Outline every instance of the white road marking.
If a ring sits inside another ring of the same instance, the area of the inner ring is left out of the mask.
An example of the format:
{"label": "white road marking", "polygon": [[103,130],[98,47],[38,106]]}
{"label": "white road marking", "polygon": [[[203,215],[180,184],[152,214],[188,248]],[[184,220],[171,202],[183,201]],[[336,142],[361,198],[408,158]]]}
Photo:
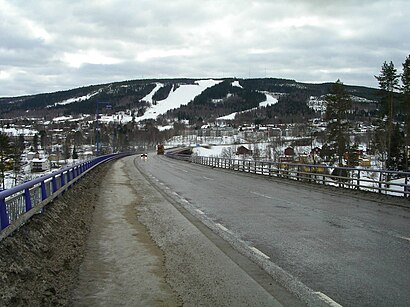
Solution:
{"label": "white road marking", "polygon": [[321,292],[313,292],[318,295],[320,299],[328,304],[332,307],[341,307],[343,306],[336,302],[325,294]]}
{"label": "white road marking", "polygon": [[232,234],[232,232],[224,226],[222,224],[218,223],[216,223],[217,226],[224,231]]}
{"label": "white road marking", "polygon": [[255,195],[269,199],[273,199],[274,198],[260,193],[251,191],[250,193]]}
{"label": "white road marking", "polygon": [[214,179],[204,176],[203,177],[204,179],[213,181]]}
{"label": "white road marking", "polygon": [[399,235],[395,236],[397,237],[404,240],[410,241],[410,238],[408,237],[403,236]]}
{"label": "white road marking", "polygon": [[257,254],[265,258],[265,259],[269,259],[271,258],[256,248],[251,246],[249,247]]}
{"label": "white road marking", "polygon": [[173,192],[171,193],[177,196],[179,196],[179,194],[175,192]]}
{"label": "white road marking", "polygon": [[195,211],[202,215],[204,215],[204,212],[199,209],[195,209]]}

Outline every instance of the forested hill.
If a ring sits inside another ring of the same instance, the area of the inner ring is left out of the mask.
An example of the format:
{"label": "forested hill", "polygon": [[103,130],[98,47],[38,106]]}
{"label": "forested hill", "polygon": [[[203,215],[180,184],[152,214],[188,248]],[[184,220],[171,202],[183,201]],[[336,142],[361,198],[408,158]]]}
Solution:
{"label": "forested hill", "polygon": [[[95,114],[97,102],[109,102],[112,106],[113,112],[124,110],[133,110],[137,116],[141,116],[152,104],[157,104],[164,100],[174,91],[183,85],[193,85],[198,79],[158,79],[132,80],[107,84],[89,86],[58,92],[19,97],[0,98],[0,118],[7,118],[19,116],[37,116],[50,117],[58,115],[73,115],[81,113]],[[257,108],[266,98],[266,93],[270,93],[279,97],[279,102],[275,105],[266,107],[262,115],[260,111],[256,116],[261,116],[267,119],[285,114],[290,114],[295,118],[313,117],[312,110],[307,107],[307,103],[310,97],[322,97],[328,93],[332,83],[315,84],[303,83],[294,80],[271,78],[247,79],[238,79],[229,78],[220,80],[216,85],[206,88],[202,93],[195,97],[186,105],[174,109],[168,112],[164,117],[186,119],[192,121],[213,119],[231,113]],[[364,104],[366,109],[374,109],[380,98],[376,89],[358,86],[346,86],[347,92],[354,97],[358,103]]]}

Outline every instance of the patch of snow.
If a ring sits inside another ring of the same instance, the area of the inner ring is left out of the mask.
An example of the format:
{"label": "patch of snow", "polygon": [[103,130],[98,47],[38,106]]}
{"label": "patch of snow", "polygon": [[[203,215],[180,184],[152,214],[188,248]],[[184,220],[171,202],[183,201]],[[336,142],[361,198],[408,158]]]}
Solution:
{"label": "patch of snow", "polygon": [[368,103],[374,103],[375,101],[367,99],[362,97],[356,96],[351,95],[351,99],[353,102]]}
{"label": "patch of snow", "polygon": [[307,101],[307,106],[312,109],[316,112],[319,112],[324,113],[326,110],[325,100],[322,97],[310,96],[308,103]]}
{"label": "patch of snow", "polygon": [[266,96],[266,100],[260,103],[259,106],[260,107],[266,107],[278,103],[278,99],[272,94],[268,92],[263,92]]}
{"label": "patch of snow", "polygon": [[161,88],[164,86],[164,85],[160,83],[156,83],[156,85],[154,89],[147,95],[140,100],[146,101],[152,104],[153,103],[152,98],[155,93]]}
{"label": "patch of snow", "polygon": [[38,131],[30,129],[24,128],[1,128],[1,130],[0,131],[10,137],[16,137],[20,135],[29,136],[33,136],[38,133]]}
{"label": "patch of snow", "polygon": [[71,116],[64,116],[53,118],[52,122],[53,121],[56,122],[61,122],[71,120],[74,118],[70,115]]}
{"label": "patch of snow", "polygon": [[96,95],[101,91],[96,91],[96,92],[79,97],[73,98],[68,99],[60,102],[54,103],[53,105],[49,105],[45,108],[49,108],[54,107],[60,105],[65,105],[70,104],[75,102],[87,100]]}
{"label": "patch of snow", "polygon": [[[266,96],[266,100],[260,103],[259,106],[260,107],[265,107],[267,106],[276,104],[278,101],[278,99],[274,96],[277,94],[272,94],[268,92],[261,92],[264,93]],[[240,112],[236,112],[217,118],[217,120],[234,120],[236,115],[239,114],[252,111],[258,108],[251,108],[253,109],[245,110]]]}
{"label": "patch of snow", "polygon": [[236,115],[239,113],[237,112],[235,112],[230,114],[217,118],[217,120],[234,120]]}
{"label": "patch of snow", "polygon": [[166,126],[158,126],[158,130],[161,131],[163,131],[173,129],[173,125],[168,125]]}
{"label": "patch of snow", "polygon": [[160,115],[164,114],[168,111],[177,108],[181,107],[182,105],[186,105],[197,96],[202,93],[205,89],[215,85],[223,81],[221,80],[214,80],[210,79],[208,80],[199,80],[194,84],[184,84],[178,87],[175,91],[171,91],[169,95],[165,100],[159,101],[156,105],[152,105],[144,114],[143,116],[135,118],[138,121],[149,119],[156,119]]}
{"label": "patch of snow", "polygon": [[243,88],[240,84],[238,80],[233,82],[232,81],[232,86],[239,87],[239,88]]}

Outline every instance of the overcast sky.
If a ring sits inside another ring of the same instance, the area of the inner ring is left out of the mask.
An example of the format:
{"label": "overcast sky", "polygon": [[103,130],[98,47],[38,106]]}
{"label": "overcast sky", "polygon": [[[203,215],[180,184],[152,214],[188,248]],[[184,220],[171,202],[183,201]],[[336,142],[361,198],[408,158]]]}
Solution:
{"label": "overcast sky", "polygon": [[410,54],[410,0],[290,0],[286,1],[264,0],[137,0],[133,1],[111,0],[34,0],[0,0],[0,97],[49,92],[93,84],[144,78],[211,77],[238,77],[242,78],[267,77],[288,78],[303,82],[320,82],[341,80],[342,83],[378,87],[374,75],[378,75],[383,61],[392,61],[400,71],[405,58]]}

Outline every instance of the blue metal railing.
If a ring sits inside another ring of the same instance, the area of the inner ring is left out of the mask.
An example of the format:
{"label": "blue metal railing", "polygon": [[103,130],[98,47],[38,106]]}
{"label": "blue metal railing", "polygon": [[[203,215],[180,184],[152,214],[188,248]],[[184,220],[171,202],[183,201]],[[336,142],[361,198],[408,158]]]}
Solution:
{"label": "blue metal railing", "polygon": [[129,155],[129,153],[121,153],[117,154],[111,154],[98,157],[88,161],[79,163],[75,165],[66,167],[52,173],[0,192],[0,240],[7,236],[13,231],[19,227],[35,214],[41,211],[43,207],[49,203],[58,196],[68,189],[77,181],[89,171],[99,165],[110,160],[120,158]]}

